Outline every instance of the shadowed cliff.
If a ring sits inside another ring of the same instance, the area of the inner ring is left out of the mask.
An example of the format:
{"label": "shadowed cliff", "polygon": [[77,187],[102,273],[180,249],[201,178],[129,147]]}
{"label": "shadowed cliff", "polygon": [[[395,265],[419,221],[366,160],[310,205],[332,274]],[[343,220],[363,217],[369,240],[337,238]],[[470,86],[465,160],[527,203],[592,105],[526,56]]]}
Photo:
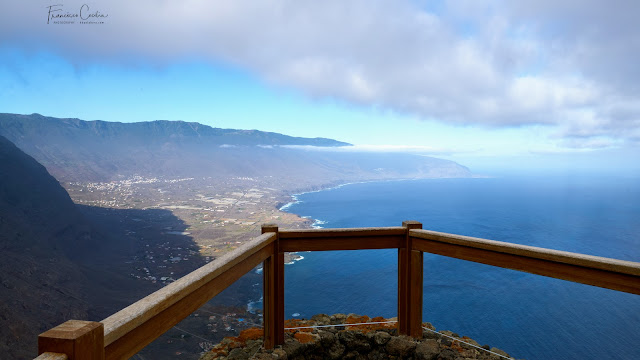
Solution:
{"label": "shadowed cliff", "polygon": [[[169,222],[178,230],[185,229],[185,225],[167,210],[119,210],[76,206],[67,193],[45,168],[0,135],[0,256],[0,351],[2,358],[28,359],[37,356],[37,335],[69,319],[98,321],[160,287],[160,285],[133,279],[129,276],[132,266],[129,260],[140,254],[142,245],[124,234],[131,224],[130,219],[136,219],[135,225],[146,228],[145,235],[156,241],[165,241],[160,230]],[[180,277],[202,263],[194,262],[176,271],[176,276]],[[195,246],[191,238],[186,237],[177,245],[184,247]]]}

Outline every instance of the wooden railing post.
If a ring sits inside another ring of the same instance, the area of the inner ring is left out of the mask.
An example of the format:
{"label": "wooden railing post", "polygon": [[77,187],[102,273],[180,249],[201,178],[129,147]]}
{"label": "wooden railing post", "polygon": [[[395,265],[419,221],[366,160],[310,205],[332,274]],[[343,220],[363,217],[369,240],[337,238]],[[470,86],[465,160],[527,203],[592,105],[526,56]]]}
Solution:
{"label": "wooden railing post", "polygon": [[69,360],[104,360],[105,356],[104,345],[104,327],[102,323],[96,322],[74,320],[70,320],[62,324],[39,335],[38,340],[38,353],[41,354],[47,352],[65,354]]}
{"label": "wooden railing post", "polygon": [[[264,335],[264,344],[265,348],[270,349],[277,345],[282,345],[284,342],[284,253],[279,251],[279,241],[277,237],[273,244],[273,251],[270,257],[265,260],[263,264],[263,313]],[[278,226],[274,224],[264,224],[262,227],[262,234],[272,232],[278,234]]]}
{"label": "wooden railing post", "polygon": [[422,338],[422,330],[423,282],[423,256],[422,251],[412,250],[412,241],[409,232],[412,229],[422,229],[422,223],[415,221],[404,221],[402,225],[406,228],[406,235],[404,245],[398,249],[398,329],[400,334],[409,335],[418,338]]}

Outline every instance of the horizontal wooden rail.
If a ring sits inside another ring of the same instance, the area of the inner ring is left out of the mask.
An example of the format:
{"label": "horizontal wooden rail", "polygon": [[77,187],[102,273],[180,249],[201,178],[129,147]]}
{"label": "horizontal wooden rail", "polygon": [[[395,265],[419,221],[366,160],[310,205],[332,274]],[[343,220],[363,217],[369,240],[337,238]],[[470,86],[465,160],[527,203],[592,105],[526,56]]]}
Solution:
{"label": "horizontal wooden rail", "polygon": [[105,359],[126,359],[133,355],[190,314],[234,282],[243,275],[272,255],[274,248],[275,233],[268,233],[262,235],[214,261],[200,268],[103,320],[104,328]]}
{"label": "horizontal wooden rail", "polygon": [[278,234],[280,246],[279,251],[285,252],[308,251],[360,250],[371,249],[380,249],[403,248],[406,237],[406,228],[402,227],[381,227],[377,228],[353,228],[293,230],[280,230]]}
{"label": "horizontal wooden rail", "polygon": [[118,312],[100,322],[70,320],[40,335],[38,360],[127,359],[179,322],[256,266],[263,262],[265,348],[284,343],[284,252],[380,249],[398,249],[398,328],[400,333],[421,338],[423,273],[423,252],[431,253],[606,288],[640,295],[640,263],[612,259],[425,230],[419,222],[405,221],[401,227],[293,230],[279,230],[276,224],[262,225],[262,235]]}
{"label": "horizontal wooden rail", "polygon": [[421,251],[525,272],[631,293],[640,295],[640,263],[554,250],[451,234],[425,230],[410,230],[410,235],[413,239],[413,249]]}
{"label": "horizontal wooden rail", "polygon": [[54,353],[50,352],[46,352],[33,359],[36,360],[68,360],[68,356],[66,354]]}

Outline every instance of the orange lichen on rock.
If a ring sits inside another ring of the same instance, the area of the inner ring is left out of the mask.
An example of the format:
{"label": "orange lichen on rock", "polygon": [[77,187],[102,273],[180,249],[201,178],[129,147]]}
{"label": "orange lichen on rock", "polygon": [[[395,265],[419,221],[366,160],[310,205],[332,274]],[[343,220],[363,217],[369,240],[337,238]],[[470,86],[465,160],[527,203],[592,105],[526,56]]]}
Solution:
{"label": "orange lichen on rock", "polygon": [[290,327],[308,326],[308,322],[300,319],[286,319],[284,323],[285,328]]}
{"label": "orange lichen on rock", "polygon": [[[305,326],[309,326],[309,323],[305,321],[298,319],[287,319],[289,320],[285,320],[284,325],[285,328],[292,328]],[[286,332],[293,333],[297,331],[298,330],[292,329],[288,329],[290,330],[285,330]]]}
{"label": "orange lichen on rock", "polygon": [[308,333],[298,332],[294,334],[294,338],[299,342],[303,344],[311,342],[315,340],[315,337]]}
{"label": "orange lichen on rock", "polygon": [[228,342],[230,343],[227,346],[229,350],[242,347],[247,344],[246,343],[235,340],[238,338],[228,338],[234,341]]}
{"label": "orange lichen on rock", "polygon": [[363,323],[376,322],[383,322],[388,320],[383,317],[376,317],[371,319],[367,316],[350,316],[346,320],[346,324],[362,324],[364,325],[352,325],[348,327],[350,328],[357,329],[362,332],[365,333],[387,329],[392,329],[396,327],[396,323],[374,324],[363,324]]}
{"label": "orange lichen on rock", "polygon": [[215,357],[222,356],[227,356],[228,354],[228,353],[227,349],[214,347],[214,348],[210,350],[210,353],[214,355]]}
{"label": "orange lichen on rock", "polygon": [[365,315],[363,316],[359,316],[349,315],[346,320],[346,324],[350,324],[365,323],[370,321],[370,319],[369,317]]}
{"label": "orange lichen on rock", "polygon": [[378,331],[388,329],[392,329],[396,327],[396,325],[394,324],[366,324],[368,325],[350,326],[350,328],[355,329],[356,329],[361,332],[366,334],[366,333]]}
{"label": "orange lichen on rock", "polygon": [[[451,358],[451,354],[458,358],[484,360],[496,359],[495,355],[468,346],[465,342],[475,346],[479,346],[477,342],[467,337],[461,337],[449,331],[443,331],[439,334],[426,336],[422,339],[413,339],[403,335],[398,336],[396,318],[374,317],[338,314],[329,316],[323,314],[314,316],[311,320],[293,319],[285,321],[285,327],[290,328],[285,335],[284,344],[273,349],[264,349],[260,340],[264,335],[263,328],[253,328],[242,331],[237,337],[226,338],[200,359],[211,360],[229,357],[244,358],[250,353],[257,359],[288,358],[299,358],[303,355],[315,358],[344,358],[356,351],[364,358],[411,358],[418,359],[429,353],[428,359],[434,356],[441,358]],[[435,332],[434,327],[429,323],[422,323],[425,327]],[[304,328],[300,327],[320,326],[315,328]],[[238,351],[242,346],[246,347],[242,351]]]}
{"label": "orange lichen on rock", "polygon": [[454,340],[451,345],[450,347],[451,349],[459,352],[460,353],[464,352],[464,348],[462,348],[462,347],[458,341]]}
{"label": "orange lichen on rock", "polygon": [[262,339],[264,336],[264,331],[262,328],[258,328],[254,327],[255,328],[250,328],[242,331],[236,338],[237,341],[244,343],[249,340],[255,340]]}

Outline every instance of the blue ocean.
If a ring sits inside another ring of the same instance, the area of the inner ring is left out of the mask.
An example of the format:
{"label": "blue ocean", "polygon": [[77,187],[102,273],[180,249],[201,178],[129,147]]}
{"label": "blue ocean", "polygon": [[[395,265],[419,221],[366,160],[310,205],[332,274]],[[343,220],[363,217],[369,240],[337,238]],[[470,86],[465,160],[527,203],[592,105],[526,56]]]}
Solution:
{"label": "blue ocean", "polygon": [[[632,261],[640,261],[640,180],[582,177],[556,177],[552,178],[487,178],[398,181],[352,184],[322,191],[300,194],[287,211],[313,219],[318,227],[400,226],[403,220],[419,220],[426,229]],[[424,320],[432,323],[439,330],[448,330],[504,350],[516,358],[537,359],[640,359],[640,296],[429,254],[424,255]],[[352,313],[373,316],[395,317],[397,310],[397,250],[372,250],[301,253],[304,259],[285,267],[285,310],[287,317],[308,318],[315,314]]]}

